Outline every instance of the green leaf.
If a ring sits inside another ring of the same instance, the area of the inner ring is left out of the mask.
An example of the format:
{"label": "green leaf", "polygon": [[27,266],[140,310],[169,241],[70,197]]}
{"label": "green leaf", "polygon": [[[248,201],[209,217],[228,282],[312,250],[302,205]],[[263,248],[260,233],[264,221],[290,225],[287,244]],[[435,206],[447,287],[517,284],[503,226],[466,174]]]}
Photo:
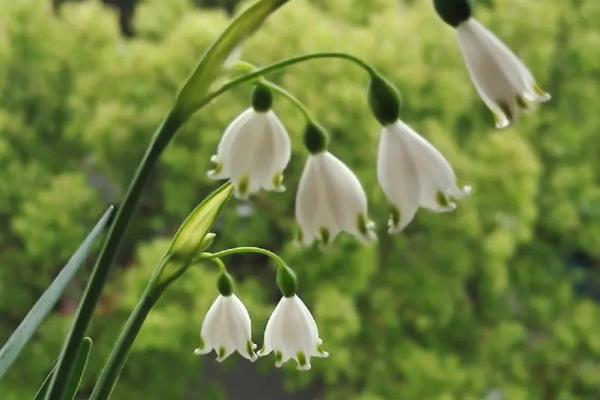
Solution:
{"label": "green leaf", "polygon": [[47,391],[53,374],[55,369],[55,367],[52,368],[52,369],[46,377],[39,389],[34,397],[34,400],[40,400],[44,399],[45,396]]}
{"label": "green leaf", "polygon": [[0,379],[5,374],[38,327],[54,306],[69,283],[82,266],[87,257],[91,252],[93,245],[110,221],[113,211],[112,205],[105,213],[49,287],[42,295],[7,341],[0,351]]}
{"label": "green leaf", "polygon": [[220,72],[223,65],[234,50],[243,43],[246,38],[260,26],[269,15],[287,2],[289,0],[260,0],[251,6],[236,18],[225,31],[201,58],[199,63],[178,96],[175,109],[177,113],[185,118],[194,113],[202,104],[206,93]]}
{"label": "green leaf", "polygon": [[76,359],[67,384],[66,390],[61,400],[74,400],[76,395],[86,368],[93,342],[90,337],[85,337],[83,340]]}

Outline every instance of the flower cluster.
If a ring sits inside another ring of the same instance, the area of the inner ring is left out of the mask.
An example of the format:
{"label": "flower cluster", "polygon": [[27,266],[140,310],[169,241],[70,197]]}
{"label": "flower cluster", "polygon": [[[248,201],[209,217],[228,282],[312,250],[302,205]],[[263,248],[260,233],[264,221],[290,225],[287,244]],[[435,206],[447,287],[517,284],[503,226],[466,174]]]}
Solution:
{"label": "flower cluster", "polygon": [[248,360],[254,361],[260,356],[266,356],[274,351],[277,367],[291,359],[295,360],[299,370],[310,370],[310,357],[327,357],[328,353],[324,351],[315,320],[303,301],[296,294],[296,278],[294,273],[289,267],[281,265],[278,270],[277,282],[283,295],[267,323],[264,335],[264,346],[257,352],[251,338],[251,322],[249,314],[243,303],[233,292],[233,278],[224,270],[218,281],[219,295],[210,308],[202,324],[200,336],[200,346],[193,352],[198,355],[207,354],[214,350],[217,355],[217,361],[221,362],[235,351]]}
{"label": "flower cluster", "polygon": [[[391,233],[399,232],[411,222],[419,206],[436,212],[447,212],[456,208],[455,201],[469,194],[469,188],[458,188],[454,171],[450,164],[436,148],[399,119],[399,99],[393,86],[373,71],[369,93],[370,105],[375,116],[383,125],[377,167],[379,182],[393,209],[389,224]],[[340,232],[347,232],[363,242],[376,241],[373,222],[369,219],[367,196],[358,178],[346,164],[328,150],[329,136],[325,129],[306,113],[308,119],[304,134],[304,144],[310,154],[300,180],[296,197],[295,212],[300,231],[299,240],[308,246],[316,240],[326,243],[332,242]],[[246,198],[260,190],[283,190],[283,172],[290,159],[291,143],[287,132],[271,108],[273,103],[271,91],[263,84],[257,86],[253,95],[252,107],[234,120],[226,130],[219,144],[217,153],[212,159],[216,166],[208,175],[215,179],[231,179],[237,198]]]}

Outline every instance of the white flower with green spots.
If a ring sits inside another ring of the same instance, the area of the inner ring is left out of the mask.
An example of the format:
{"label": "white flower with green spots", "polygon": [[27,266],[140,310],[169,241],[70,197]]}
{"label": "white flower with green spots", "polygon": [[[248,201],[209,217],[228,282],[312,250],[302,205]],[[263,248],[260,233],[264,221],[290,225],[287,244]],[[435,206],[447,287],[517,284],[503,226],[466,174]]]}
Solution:
{"label": "white flower with green spots", "polygon": [[395,124],[386,125],[381,134],[377,169],[379,182],[388,199],[393,206],[393,211],[389,223],[390,233],[397,233],[403,230],[413,219],[419,207],[423,207],[436,212],[446,212],[453,211],[457,206],[454,201],[466,197],[470,192],[470,186],[459,188],[453,168],[441,153],[426,140],[399,119]]}
{"label": "white flower with green spots", "polygon": [[235,195],[239,198],[246,198],[262,189],[276,191],[283,191],[283,172],[291,158],[291,144],[289,136],[282,123],[273,111],[260,112],[250,108],[233,121],[226,130],[218,146],[217,154],[213,156],[211,160],[215,165],[214,169],[209,172],[208,176],[213,179],[230,179],[235,188]]}
{"label": "white flower with green spots", "polygon": [[248,311],[244,305],[234,293],[228,296],[219,295],[210,308],[202,324],[201,333],[200,346],[193,352],[198,355],[207,354],[214,350],[217,355],[217,361],[221,362],[235,351],[244,357],[252,361],[256,360],[257,356],[254,350],[256,346],[251,340],[251,322]]}
{"label": "white flower with green spots", "polygon": [[280,367],[290,359],[296,360],[299,370],[310,370],[310,357],[326,357],[330,355],[321,348],[322,341],[319,337],[318,329],[315,320],[306,306],[298,296],[294,295],[290,297],[283,297],[268,320],[265,332],[263,348],[257,353],[262,356],[275,352],[276,366]]}
{"label": "white flower with green spots", "polygon": [[331,242],[342,230],[366,242],[375,240],[374,225],[368,218],[367,199],[364,189],[356,176],[344,163],[327,151],[310,155],[301,178],[296,198],[295,213],[300,229],[300,241],[304,244],[309,245],[315,240],[319,239],[326,243]]}
{"label": "white flower with green spots", "polygon": [[498,38],[475,19],[470,18],[456,26],[460,47],[473,82],[480,96],[494,115],[497,128],[503,128],[508,126],[516,119],[519,112],[529,108],[528,102],[546,102],[552,97],[542,90],[536,82],[532,74],[519,58]]}

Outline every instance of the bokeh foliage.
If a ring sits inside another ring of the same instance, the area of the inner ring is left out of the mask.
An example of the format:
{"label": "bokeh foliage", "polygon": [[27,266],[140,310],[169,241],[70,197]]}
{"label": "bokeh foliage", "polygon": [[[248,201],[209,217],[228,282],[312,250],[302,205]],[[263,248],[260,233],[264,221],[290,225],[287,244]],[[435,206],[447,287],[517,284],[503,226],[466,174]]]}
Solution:
{"label": "bokeh foliage", "polygon": [[[600,126],[598,86],[600,82],[600,3],[593,0],[544,1],[496,0],[478,8],[476,15],[522,56],[554,99],[549,105],[524,117],[511,131],[495,132],[490,116],[469,82],[452,31],[438,20],[429,1],[292,1],[245,46],[244,58],[261,65],[309,51],[343,50],[366,58],[397,84],[405,96],[402,117],[442,150],[453,163],[462,182],[473,184],[474,194],[453,214],[438,216],[423,211],[402,236],[389,237],[384,233],[388,207],[374,177],[378,128],[366,105],[366,75],[343,61],[314,61],[272,77],[303,100],[333,134],[331,150],[356,170],[369,195],[371,212],[381,230],[378,246],[366,248],[343,236],[331,248],[302,250],[294,246],[293,198],[306,153],[301,146],[302,117],[282,98],[274,104],[296,143],[285,194],[261,194],[250,203],[234,203],[219,222],[216,246],[259,245],[282,253],[299,272],[302,296],[313,309],[331,359],[315,361],[311,373],[284,372],[285,385],[292,391],[311,386],[330,399],[475,399],[502,395],[507,399],[597,399],[600,392]],[[134,38],[123,38],[114,12],[93,1],[63,5],[55,15],[49,1],[23,0],[0,2],[0,260],[0,340],[5,340],[107,205],[120,199],[153,131],[200,54],[228,22],[224,12],[197,9],[191,0],[143,0],[136,9]],[[205,177],[224,126],[249,104],[249,86],[221,97],[186,125],[166,153],[144,197],[90,334],[95,340],[89,369],[96,372],[174,231],[188,212],[217,185]],[[217,398],[228,391],[201,371],[211,360],[192,357],[201,319],[216,294],[214,268],[208,265],[191,271],[168,293],[148,319],[115,393],[116,399]],[[0,392],[4,400],[30,398],[55,359],[86,278],[83,274],[2,382]],[[262,329],[277,297],[272,270],[260,256],[243,256],[228,260],[252,316],[256,341],[261,342]],[[254,365],[264,374],[272,373],[271,359]],[[220,368],[233,375],[239,363],[233,359]],[[85,379],[88,390],[94,375],[88,373]]]}

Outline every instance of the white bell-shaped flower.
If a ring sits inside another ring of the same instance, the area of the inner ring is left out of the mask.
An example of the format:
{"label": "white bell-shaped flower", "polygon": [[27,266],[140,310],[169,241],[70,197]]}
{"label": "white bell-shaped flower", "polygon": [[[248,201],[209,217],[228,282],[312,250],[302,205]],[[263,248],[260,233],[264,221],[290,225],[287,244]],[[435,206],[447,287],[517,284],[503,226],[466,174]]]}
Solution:
{"label": "white bell-shaped flower", "polygon": [[484,102],[494,115],[497,128],[503,128],[508,126],[516,119],[519,112],[528,109],[528,102],[546,102],[552,97],[542,90],[536,82],[532,74],[519,58],[498,38],[475,19],[470,18],[456,26],[460,46],[470,75],[479,94]]}
{"label": "white bell-shaped flower", "polygon": [[332,241],[341,230],[353,235],[363,241],[375,240],[374,225],[368,218],[367,207],[367,199],[364,189],[356,176],[344,163],[327,151],[323,151],[318,153],[310,155],[307,162],[300,181],[296,198],[295,213],[300,229],[300,241],[307,245],[319,238],[325,243]]}
{"label": "white bell-shaped flower", "polygon": [[211,179],[230,179],[235,187],[235,195],[239,198],[246,198],[262,189],[277,191],[283,191],[283,171],[291,158],[291,144],[289,136],[282,123],[272,110],[262,112],[249,108],[233,121],[226,130],[219,144],[217,154],[213,156],[211,160],[215,165],[214,169],[208,174]]}
{"label": "white bell-shaped flower", "polygon": [[421,136],[404,123],[399,120],[394,124],[385,126],[381,135],[378,159],[378,180],[388,199],[393,205],[393,212],[389,224],[391,233],[401,232],[413,219],[419,206],[437,212],[447,212],[456,209],[456,204],[453,200],[461,199],[470,193],[470,187],[458,188],[456,181],[456,177],[452,167],[440,152]]}
{"label": "white bell-shaped flower", "polygon": [[277,368],[290,359],[296,360],[299,370],[307,370],[311,369],[310,357],[326,357],[330,355],[321,348],[322,341],[319,337],[318,329],[315,320],[306,306],[296,294],[290,297],[282,297],[268,321],[265,332],[263,348],[258,353],[261,357],[275,351],[276,363]]}
{"label": "white bell-shaped flower", "polygon": [[206,354],[214,350],[217,355],[217,361],[221,362],[235,351],[244,357],[252,361],[256,360],[257,356],[254,350],[256,346],[251,339],[251,322],[249,314],[245,306],[235,294],[231,294],[227,296],[219,295],[210,308],[202,324],[201,332],[200,345],[194,352],[196,355]]}

